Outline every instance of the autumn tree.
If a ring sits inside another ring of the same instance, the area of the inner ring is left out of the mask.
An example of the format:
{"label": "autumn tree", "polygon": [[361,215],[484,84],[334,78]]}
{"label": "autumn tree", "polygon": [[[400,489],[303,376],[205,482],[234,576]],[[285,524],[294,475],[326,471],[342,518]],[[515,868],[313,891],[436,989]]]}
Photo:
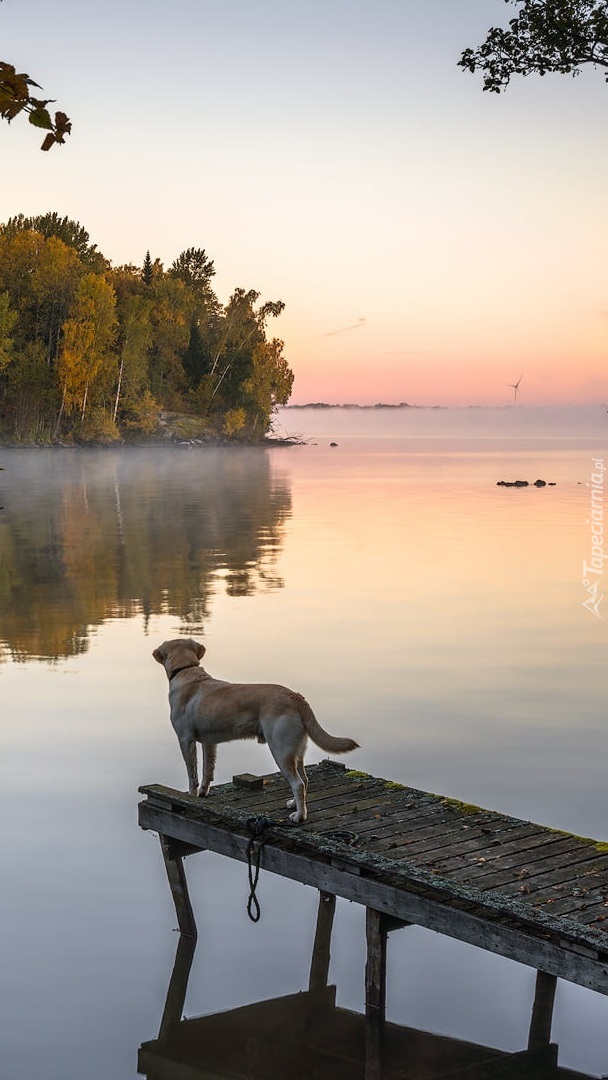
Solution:
{"label": "autumn tree", "polygon": [[189,312],[189,336],[187,345],[180,356],[189,387],[196,390],[202,378],[209,372],[213,358],[213,349],[221,310],[221,306],[211,284],[211,280],[215,274],[214,264],[204,249],[190,247],[182,252],[173,263],[169,271],[170,276],[181,281],[185,285]]}
{"label": "autumn tree", "polygon": [[17,311],[19,318],[18,334],[28,336],[30,328],[21,324],[32,304],[32,291],[31,287],[32,277],[45,241],[42,235],[31,230],[14,233],[8,232],[4,226],[0,232],[0,289],[8,292],[12,307]]}
{"label": "autumn tree", "polygon": [[61,216],[55,212],[47,212],[43,214],[27,217],[22,214],[10,218],[2,228],[3,233],[8,236],[20,231],[34,231],[42,235],[46,239],[55,237],[71,248],[75,250],[82,265],[93,272],[101,273],[108,268],[108,261],[97,248],[97,244],[91,244],[89,233],[80,223],[65,216]]}
{"label": "autumn tree", "polygon": [[173,263],[169,272],[171,276],[182,280],[198,303],[217,305],[217,300],[210,284],[212,278],[216,273],[213,262],[207,255],[205,250],[191,247],[182,252]]}
{"label": "autumn tree", "polygon": [[250,376],[242,383],[245,397],[245,413],[249,423],[249,430],[251,435],[265,434],[270,427],[272,415],[275,408],[288,402],[293,387],[294,375],[283,354],[283,342],[276,338],[258,343],[253,351]]}
{"label": "autumn tree", "polygon": [[4,230],[0,230],[0,291],[6,291],[15,317],[12,331],[13,349],[2,381],[0,403],[0,419],[9,424],[15,437],[36,441],[50,437],[57,408],[57,377],[55,367],[63,325],[83,271],[76,252],[54,236],[47,239],[34,230]]}
{"label": "autumn tree", "polygon": [[150,290],[152,303],[150,316],[152,328],[152,341],[150,351],[149,378],[151,393],[168,407],[175,407],[183,404],[182,395],[186,392],[187,386],[181,356],[188,345],[190,326],[190,314],[187,290],[182,281],[164,274],[155,274]]}
{"label": "autumn tree", "polygon": [[228,403],[232,404],[232,398],[237,395],[244,380],[250,376],[253,352],[256,345],[265,341],[265,322],[270,317],[277,317],[284,308],[284,303],[280,301],[265,302],[256,311],[255,307],[260,295],[257,291],[238,288],[233,293],[225,309],[210,375],[213,398],[218,395]]}
{"label": "autumn tree", "polygon": [[148,367],[152,338],[151,308],[152,300],[142,288],[141,275],[137,268],[126,266],[113,271],[111,277],[117,300],[116,308],[118,327],[116,344],[117,362],[117,375],[112,416],[115,423],[120,413],[128,415],[131,424],[135,427],[142,416],[142,403],[145,407],[144,412],[148,412],[151,402],[148,387]]}
{"label": "autumn tree", "polygon": [[50,364],[57,359],[61,329],[75,295],[78,283],[83,273],[83,268],[76,251],[55,236],[50,236],[41,247],[31,277],[32,318],[35,322],[35,338],[41,341],[45,350],[47,363]]}
{"label": "autumn tree", "polygon": [[514,75],[545,74],[553,72],[576,76],[586,66],[608,69],[608,0],[504,0],[518,8],[518,14],[510,20],[507,28],[492,27],[480,47],[465,49],[458,64],[465,70],[482,73],[484,78],[483,89],[497,93],[505,89]]}
{"label": "autumn tree", "polygon": [[6,291],[0,294],[0,373],[6,368],[12,359],[13,343],[12,334],[17,318],[17,313],[12,310],[10,306],[10,298]]}
{"label": "autumn tree", "polygon": [[45,441],[59,435],[81,439],[114,439],[121,434],[150,432],[157,425],[161,409],[208,418],[214,427],[232,435],[258,439],[267,432],[274,407],[287,401],[294,378],[284,357],[282,341],[267,336],[267,323],[283,311],[283,301],[260,302],[259,292],[238,288],[223,307],[213,289],[214,264],[204,249],[191,247],[182,252],[167,271],[147,253],[143,268],[130,265],[112,268],[78,222],[52,212],[28,218],[21,213],[0,227],[0,423],[18,439]]}
{"label": "autumn tree", "polygon": [[14,344],[9,364],[0,378],[1,391],[0,396],[0,417],[4,427],[10,430],[15,440],[33,443],[51,441],[55,428],[55,422],[59,399],[57,390],[56,371],[48,366],[44,350],[39,342],[27,341],[17,348]]}
{"label": "autumn tree", "polygon": [[113,288],[104,278],[95,274],[89,273],[84,275],[79,283],[72,311],[64,324],[63,345],[58,364],[58,372],[61,389],[61,405],[57,424],[58,428],[64,411],[70,413],[77,409],[81,423],[85,417],[91,386],[100,375],[107,360],[114,340],[116,327],[116,296]]}
{"label": "autumn tree", "polygon": [[18,341],[40,341],[44,349],[47,363],[51,364],[57,357],[61,326],[73,298],[78,281],[84,270],[75,251],[53,235],[47,239],[34,229],[9,229],[5,227],[0,235],[0,289],[6,289],[12,305],[18,316],[15,332]]}

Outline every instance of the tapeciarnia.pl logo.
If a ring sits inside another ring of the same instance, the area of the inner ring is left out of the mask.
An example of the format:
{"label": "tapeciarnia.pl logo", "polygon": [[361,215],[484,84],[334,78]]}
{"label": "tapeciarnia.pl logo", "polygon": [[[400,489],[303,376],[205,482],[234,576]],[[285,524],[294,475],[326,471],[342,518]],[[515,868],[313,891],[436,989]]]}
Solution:
{"label": "tapeciarnia.pl logo", "polygon": [[590,518],[585,521],[591,528],[591,557],[589,562],[583,559],[583,585],[588,595],[582,605],[603,621],[604,617],[600,612],[600,604],[603,598],[603,584],[604,562],[608,556],[604,551],[604,477],[606,466],[602,458],[592,458],[592,470],[590,481],[587,486],[590,490]]}

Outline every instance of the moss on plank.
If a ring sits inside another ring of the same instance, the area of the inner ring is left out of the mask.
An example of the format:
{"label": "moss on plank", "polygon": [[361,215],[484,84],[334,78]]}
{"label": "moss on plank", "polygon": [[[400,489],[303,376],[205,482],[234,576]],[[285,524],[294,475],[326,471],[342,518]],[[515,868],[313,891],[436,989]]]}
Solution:
{"label": "moss on plank", "polygon": [[474,804],[466,803],[456,799],[444,797],[441,800],[442,805],[460,812],[467,815],[485,813],[484,809]]}

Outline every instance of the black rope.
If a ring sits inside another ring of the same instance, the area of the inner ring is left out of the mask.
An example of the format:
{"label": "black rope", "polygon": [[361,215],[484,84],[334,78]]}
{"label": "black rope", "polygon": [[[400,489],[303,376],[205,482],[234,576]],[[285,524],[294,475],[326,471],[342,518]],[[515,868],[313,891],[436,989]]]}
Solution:
{"label": "black rope", "polygon": [[267,828],[273,824],[268,818],[262,816],[248,818],[246,824],[251,834],[247,847],[248,876],[250,891],[247,904],[247,913],[252,922],[257,923],[261,916],[260,906],[256,893],[260,870],[261,851],[269,837],[264,835]]}

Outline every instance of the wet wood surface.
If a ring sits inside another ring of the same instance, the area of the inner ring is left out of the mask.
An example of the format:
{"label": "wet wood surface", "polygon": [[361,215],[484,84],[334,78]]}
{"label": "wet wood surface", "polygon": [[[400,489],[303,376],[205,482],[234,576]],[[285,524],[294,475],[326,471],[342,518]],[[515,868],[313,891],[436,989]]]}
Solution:
{"label": "wet wood surface", "polygon": [[215,787],[204,801],[155,784],[140,789],[147,799],[140,806],[140,824],[199,849],[210,848],[243,861],[254,826],[264,834],[261,867],[358,902],[399,919],[423,925],[608,994],[608,844],[575,836],[350,770],[332,761],[309,767],[308,822],[299,826],[291,825],[285,803],[290,791],[280,774],[265,776],[261,789],[230,784]]}

